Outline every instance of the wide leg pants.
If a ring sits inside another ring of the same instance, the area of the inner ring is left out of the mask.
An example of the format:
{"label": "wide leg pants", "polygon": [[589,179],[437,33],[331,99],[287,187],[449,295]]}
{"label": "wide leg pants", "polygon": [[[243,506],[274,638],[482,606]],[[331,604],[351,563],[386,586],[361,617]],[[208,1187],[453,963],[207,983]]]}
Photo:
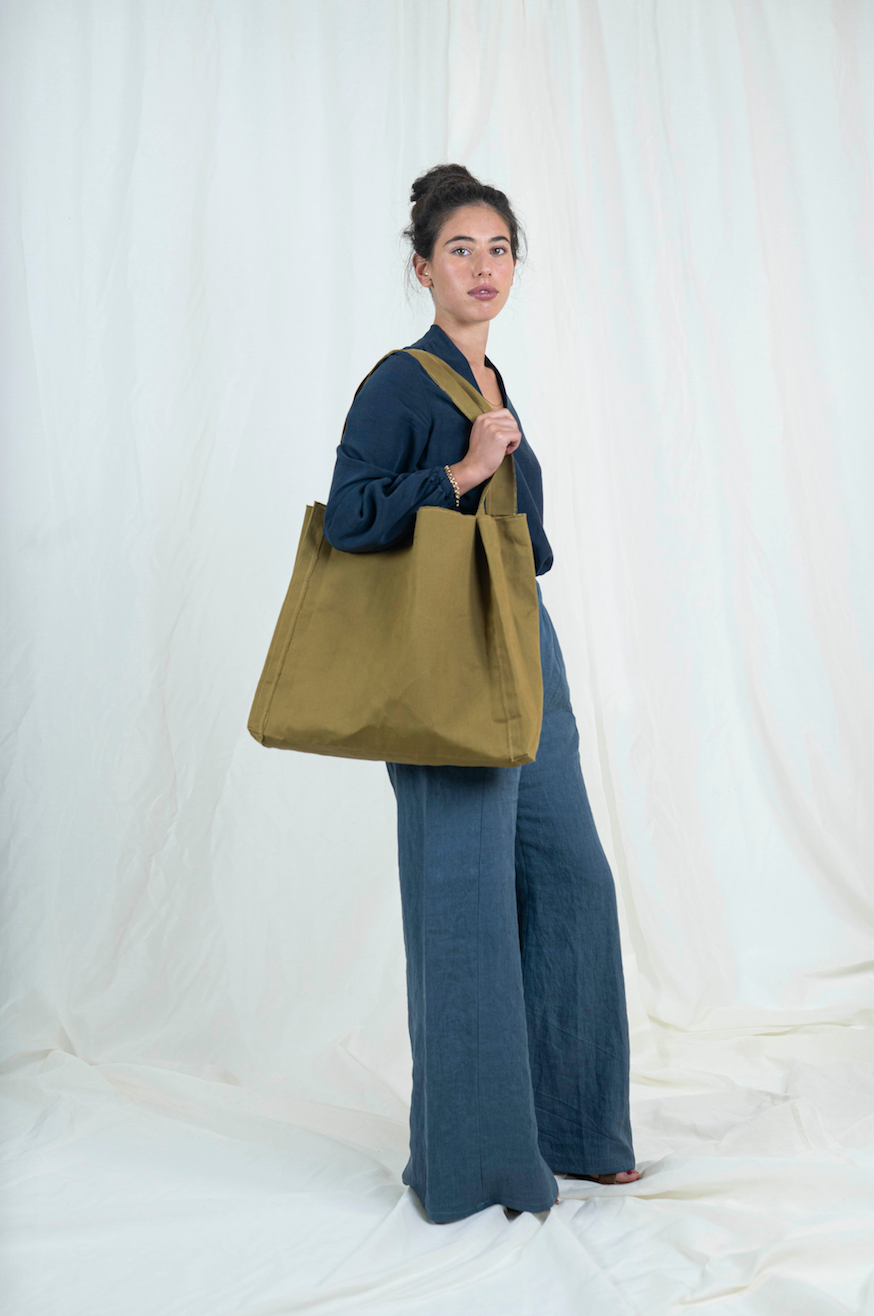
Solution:
{"label": "wide leg pants", "polygon": [[613,878],[595,828],[580,767],[578,738],[559,641],[540,597],[540,632],[544,693],[543,729],[535,763],[516,768],[426,767],[387,763],[398,806],[399,860],[413,1072],[409,1161],[402,1175],[435,1223],[464,1217],[493,1204],[534,1212],[547,1210],[559,1192],[552,1173],[607,1174],[634,1168],[630,1123],[628,1030]]}

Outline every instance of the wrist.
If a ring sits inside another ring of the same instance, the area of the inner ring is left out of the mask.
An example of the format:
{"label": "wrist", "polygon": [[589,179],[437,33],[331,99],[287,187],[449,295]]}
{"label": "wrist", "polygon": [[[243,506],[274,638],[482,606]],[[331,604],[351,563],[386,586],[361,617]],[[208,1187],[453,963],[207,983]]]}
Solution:
{"label": "wrist", "polygon": [[465,458],[453,464],[447,468],[454,476],[462,495],[482,483],[489,477],[471,468]]}

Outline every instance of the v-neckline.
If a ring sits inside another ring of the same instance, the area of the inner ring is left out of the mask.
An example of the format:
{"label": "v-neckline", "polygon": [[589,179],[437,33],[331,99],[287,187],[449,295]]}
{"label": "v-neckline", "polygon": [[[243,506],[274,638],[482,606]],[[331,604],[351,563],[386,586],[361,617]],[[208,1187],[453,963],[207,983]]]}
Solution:
{"label": "v-neckline", "polygon": [[[498,370],[486,355],[483,363],[494,372],[500,395],[502,399],[500,403],[492,403],[482,392],[467,358],[440,325],[433,322],[425,338],[436,329],[439,333],[440,339],[444,346],[444,353],[447,348],[454,358],[446,361],[448,365],[467,378],[479,394],[492,410],[499,409],[507,406],[505,390]],[[420,340],[420,344],[428,351],[427,345]],[[442,359],[447,360],[445,354]]]}

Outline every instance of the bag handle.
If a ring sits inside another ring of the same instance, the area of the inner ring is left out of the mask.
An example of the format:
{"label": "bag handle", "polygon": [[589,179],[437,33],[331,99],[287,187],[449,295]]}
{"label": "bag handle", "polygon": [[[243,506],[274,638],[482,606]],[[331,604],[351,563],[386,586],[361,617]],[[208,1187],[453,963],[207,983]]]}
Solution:
{"label": "bag handle", "polygon": [[[438,386],[446,393],[457,408],[472,422],[479,416],[495,409],[476,388],[437,355],[417,349],[393,349],[379,360],[358,387],[355,397],[369,377],[387,357],[402,350],[415,358]],[[517,490],[513,454],[507,454],[499,467],[484,487],[477,510],[477,515],[517,515]]]}

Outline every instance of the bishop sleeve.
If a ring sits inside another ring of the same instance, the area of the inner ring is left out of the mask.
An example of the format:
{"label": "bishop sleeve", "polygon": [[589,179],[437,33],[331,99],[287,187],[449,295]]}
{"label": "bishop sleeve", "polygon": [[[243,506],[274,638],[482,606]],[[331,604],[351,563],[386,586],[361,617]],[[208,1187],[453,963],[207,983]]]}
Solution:
{"label": "bishop sleeve", "polygon": [[390,358],[365,383],[354,400],[347,417],[342,442],[338,445],[334,474],[326,506],[324,536],[333,548],[349,552],[371,552],[397,545],[412,532],[416,513],[420,506],[455,506],[454,490],[443,466],[429,466],[427,452],[431,426],[426,400],[422,398],[422,415],[401,395],[396,384],[397,369],[385,369],[394,360]]}

